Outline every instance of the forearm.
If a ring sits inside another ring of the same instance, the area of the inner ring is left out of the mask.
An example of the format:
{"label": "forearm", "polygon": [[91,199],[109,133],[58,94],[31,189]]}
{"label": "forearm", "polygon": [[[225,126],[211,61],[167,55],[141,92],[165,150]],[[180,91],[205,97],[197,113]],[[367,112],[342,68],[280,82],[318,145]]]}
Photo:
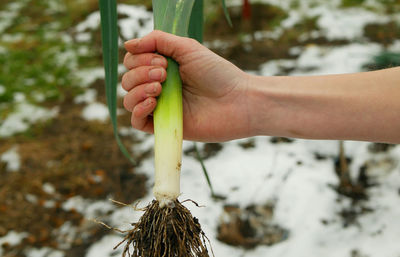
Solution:
{"label": "forearm", "polygon": [[385,70],[352,74],[318,76],[278,77],[252,77],[249,86],[254,115],[252,123],[254,128],[254,134],[261,135],[271,135],[315,139],[340,139],[400,143],[400,67]]}

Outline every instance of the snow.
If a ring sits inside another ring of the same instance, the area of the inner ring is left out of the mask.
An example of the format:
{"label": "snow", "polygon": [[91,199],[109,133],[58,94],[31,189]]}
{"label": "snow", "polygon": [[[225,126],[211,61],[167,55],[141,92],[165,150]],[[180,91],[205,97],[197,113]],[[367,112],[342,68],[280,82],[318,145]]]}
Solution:
{"label": "snow", "polygon": [[[122,253],[121,247],[117,250],[113,250],[112,248],[119,243],[122,239],[123,238],[113,235],[106,235],[98,242],[92,245],[85,256],[88,257],[110,256],[120,256]],[[113,247],[110,247],[111,244]]]}
{"label": "snow", "polygon": [[49,183],[44,183],[42,186],[42,190],[48,194],[54,194],[56,191],[53,185]]}
{"label": "snow", "polygon": [[92,68],[80,70],[81,71],[77,72],[77,75],[81,82],[80,85],[83,87],[87,87],[91,85],[92,83],[98,79],[100,79],[104,78],[104,68],[102,67],[95,67],[97,68]]}
{"label": "snow", "polygon": [[142,37],[149,33],[153,30],[153,17],[152,12],[147,11],[144,6],[135,6],[123,4],[118,4],[118,13],[128,16],[126,17],[119,19],[118,23],[120,28],[120,32],[123,38],[123,39],[127,40],[138,37]]}
{"label": "snow", "polygon": [[[43,122],[54,117],[58,114],[58,106],[51,109],[47,109],[42,107],[40,107],[24,102],[20,103],[16,106],[16,110],[6,117],[6,118],[0,125],[0,138],[5,137],[9,137],[17,133],[23,132],[29,129],[30,125],[39,122]],[[21,98],[18,95],[17,100]]]}
{"label": "snow", "polygon": [[19,146],[15,145],[8,150],[0,155],[0,161],[6,163],[6,167],[7,171],[16,172],[14,171],[19,171],[21,165],[20,161],[20,157],[18,153],[18,147]]}
{"label": "snow", "polygon": [[85,199],[80,196],[76,196],[70,198],[62,204],[62,208],[66,211],[74,210],[80,213],[87,219],[94,219],[100,215],[102,215],[111,211],[115,208],[110,200],[96,201]]}
{"label": "snow", "polygon": [[343,46],[333,47],[327,46],[310,45],[301,51],[297,50],[297,52],[300,52],[300,56],[295,60],[271,60],[260,66],[260,74],[266,76],[279,74],[284,68],[294,68],[294,70],[290,72],[290,75],[314,75],[335,74],[352,73],[362,71],[362,65],[370,61],[372,57],[379,53],[384,49],[379,44],[373,43],[364,44],[358,43],[354,43]]}
{"label": "snow", "polygon": [[[117,10],[119,14],[125,15],[124,17],[119,19],[118,22],[120,33],[124,40],[127,40],[136,37],[141,37],[147,34],[153,30],[153,23],[152,12],[147,11],[144,6],[135,6],[124,4],[118,4]],[[84,21],[80,23],[76,26],[77,36],[78,41],[84,42],[90,40],[89,36],[87,33],[87,31],[98,29],[100,25],[100,14],[98,11],[89,15]]]}
{"label": "snow", "polygon": [[[361,38],[363,34],[363,30],[364,26],[370,23],[384,23],[389,21],[389,17],[380,15],[373,12],[365,10],[360,8],[340,9],[333,10],[328,8],[325,6],[320,6],[310,11],[311,16],[320,16],[317,22],[318,26],[324,31],[324,35],[330,40],[339,39],[344,39],[353,40]],[[358,19],[354,19],[355,16]]]}
{"label": "snow", "polygon": [[78,104],[83,103],[91,103],[95,101],[96,100],[97,92],[95,89],[87,89],[85,92],[79,95],[74,98],[74,103]]}
{"label": "snow", "polygon": [[[20,233],[10,230],[12,231],[8,231],[8,232],[5,236],[1,237],[0,238],[0,246],[4,246],[2,245],[8,244],[11,246],[18,245],[27,235],[27,233]],[[3,249],[4,248],[0,247],[0,256],[2,256],[3,250]]]}
{"label": "snow", "polygon": [[64,257],[65,254],[61,251],[57,250],[47,247],[44,247],[39,249],[37,248],[30,248],[25,250],[25,252],[26,256],[33,257]]}
{"label": "snow", "polygon": [[76,31],[79,32],[84,32],[88,30],[93,30],[99,27],[100,25],[100,12],[98,11],[95,12],[89,15],[88,16],[87,18],[76,26]]}
{"label": "snow", "polygon": [[96,121],[105,122],[107,121],[109,117],[109,113],[108,108],[105,104],[98,102],[92,102],[83,108],[82,112],[82,116],[85,120],[92,121]]}
{"label": "snow", "polygon": [[0,34],[4,35],[3,33],[11,24],[12,26],[13,21],[18,15],[19,11],[24,7],[27,2],[26,0],[22,1],[14,2],[12,2],[8,4],[5,6],[5,10],[1,11],[0,12]]}
{"label": "snow", "polygon": [[[334,171],[334,158],[338,156],[338,141],[312,140],[297,139],[290,143],[272,144],[269,137],[249,138],[222,143],[223,149],[214,156],[205,161],[215,192],[227,198],[217,201],[212,199],[199,162],[192,157],[184,155],[182,160],[181,193],[180,200],[193,199],[203,207],[197,207],[189,202],[185,204],[199,220],[212,245],[215,256],[246,257],[267,256],[271,257],[352,256],[352,252],[358,251],[360,256],[377,257],[399,257],[400,245],[394,241],[400,237],[400,195],[400,146],[396,146],[386,154],[373,154],[368,151],[369,142],[344,141],[347,156],[353,158],[350,167],[352,177],[356,177],[361,166],[368,164],[368,175],[379,185],[368,189],[369,200],[363,203],[374,211],[359,216],[357,225],[344,227],[339,213],[350,206],[350,200],[339,196],[331,186],[339,183]],[[264,76],[279,75],[290,68],[289,75],[339,74],[362,71],[362,65],[384,49],[381,45],[369,42],[363,37],[363,27],[369,23],[384,23],[396,17],[381,15],[366,8],[339,9],[340,1],[262,0],[285,9],[289,15],[278,28],[271,32],[258,31],[254,33],[256,39],[279,37],[284,30],[292,27],[306,18],[317,17],[318,30],[303,35],[304,41],[310,37],[324,36],[331,40],[341,39],[352,40],[349,44],[338,46],[324,46],[312,45],[291,47],[290,54],[297,59],[272,60],[260,66],[259,70],[253,72]],[[217,227],[223,216],[223,206],[230,203],[243,207],[253,204],[268,204],[274,205],[273,222],[289,230],[289,236],[285,241],[269,246],[262,246],[249,250],[227,245],[217,240]],[[131,228],[131,223],[137,221],[143,213],[130,206],[116,209],[115,204],[108,200],[94,201],[76,195],[62,204],[64,210],[75,210],[83,215],[87,222],[97,219],[122,230]],[[47,120],[57,114],[57,108],[49,110],[24,103],[25,96],[17,93],[14,97],[19,103],[15,111],[0,124],[0,137],[7,137],[26,130],[34,122]],[[104,68],[98,67],[78,71],[85,92],[74,99],[75,104],[85,104],[81,114],[84,119],[106,122],[109,116],[107,106],[97,101],[97,91],[89,87],[95,80],[104,78]],[[123,40],[146,35],[152,30],[152,15],[145,7],[120,4],[117,11],[124,16],[119,21],[121,36]],[[104,257],[121,255],[121,249],[112,250],[122,239],[120,234],[111,232],[88,249],[86,257]],[[98,30],[100,22],[99,12],[94,12],[76,27],[76,40],[80,42],[91,42],[91,30]],[[133,136],[139,142],[132,147],[133,155],[153,149],[154,137],[126,127],[120,127],[121,134]],[[149,176],[146,186],[149,192],[138,204],[138,208],[143,207],[153,199],[151,191],[154,181],[153,172],[154,168],[153,157],[148,157],[134,171]],[[7,163],[8,171],[18,171],[21,165],[16,145],[1,154],[0,160]],[[62,252],[49,248],[31,248],[26,250],[27,256],[34,257],[48,256],[64,257]],[[5,237],[0,238],[0,245],[6,242],[16,246],[27,234],[10,231]],[[78,229],[68,222],[58,229],[62,237],[73,238]],[[13,19],[14,15],[0,15],[0,32],[8,26],[7,20]],[[210,47],[230,46],[227,42],[216,40],[206,44]],[[243,149],[239,144],[254,139],[254,148]],[[400,40],[396,41],[386,49],[393,51],[400,51]],[[55,193],[54,187],[47,182],[42,189],[49,194]],[[66,52],[60,63],[74,58],[70,52]],[[185,140],[183,150],[190,149],[194,143]],[[117,90],[118,96],[126,94],[119,83]],[[314,159],[316,153],[327,158],[319,160]],[[227,1],[231,5],[239,5],[241,1]],[[367,0],[368,6],[373,6],[378,2]],[[120,64],[118,73],[123,73],[126,69]],[[290,9],[295,2],[301,6],[297,9]],[[0,95],[5,92],[5,87],[0,84]],[[49,201],[44,204],[50,208],[55,202]],[[28,200],[34,201],[33,195],[25,195]],[[16,14],[19,8],[11,8]],[[198,143],[200,149],[204,143]]]}

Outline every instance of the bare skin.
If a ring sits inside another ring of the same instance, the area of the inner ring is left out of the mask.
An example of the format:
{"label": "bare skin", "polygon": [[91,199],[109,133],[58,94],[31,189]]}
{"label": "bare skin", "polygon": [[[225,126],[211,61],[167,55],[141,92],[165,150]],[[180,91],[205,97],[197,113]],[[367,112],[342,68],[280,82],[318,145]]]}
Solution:
{"label": "bare skin", "polygon": [[223,141],[259,135],[268,135],[315,139],[340,139],[400,143],[400,68],[395,68],[372,72],[337,75],[292,77],[261,77],[248,74],[192,39],[178,37],[157,30],[140,39],[134,39],[126,42],[125,47],[128,52],[125,57],[124,64],[129,70],[122,78],[122,86],[128,92],[124,99],[124,105],[127,110],[132,112],[132,127],[149,133],[153,133],[152,113],[156,105],[156,98],[162,91],[161,83],[165,80],[167,61],[162,55],[171,57],[179,63],[181,77],[183,82],[184,132],[184,139],[200,141]]}

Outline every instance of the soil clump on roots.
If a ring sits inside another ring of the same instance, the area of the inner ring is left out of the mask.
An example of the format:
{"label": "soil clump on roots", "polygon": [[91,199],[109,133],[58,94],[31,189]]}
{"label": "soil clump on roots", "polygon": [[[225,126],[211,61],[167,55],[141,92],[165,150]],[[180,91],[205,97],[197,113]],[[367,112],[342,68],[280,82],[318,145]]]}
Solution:
{"label": "soil clump on roots", "polygon": [[[154,200],[144,210],[145,212],[138,222],[133,224],[133,229],[128,231],[128,233],[125,237],[114,249],[126,242],[122,257],[152,257],[156,256],[165,257],[209,257],[208,251],[206,245],[206,240],[209,241],[205,234],[202,230],[197,218],[193,217],[188,209],[182,205],[179,201],[175,200],[171,206],[161,207],[158,201]],[[133,247],[133,253],[130,252]]]}

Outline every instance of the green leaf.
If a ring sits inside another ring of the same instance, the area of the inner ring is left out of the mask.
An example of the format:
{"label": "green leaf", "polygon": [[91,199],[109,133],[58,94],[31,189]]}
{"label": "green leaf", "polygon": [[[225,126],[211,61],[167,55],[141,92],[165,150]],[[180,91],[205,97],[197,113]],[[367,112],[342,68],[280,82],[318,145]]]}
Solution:
{"label": "green leaf", "polygon": [[225,16],[226,19],[228,23],[231,27],[233,27],[231,19],[227,8],[225,0],[221,0],[222,2],[223,9]]}
{"label": "green leaf", "polygon": [[118,36],[116,0],[99,0],[101,23],[103,58],[105,73],[105,87],[107,103],[113,128],[114,135],[121,151],[131,162],[135,164],[135,162],[131,157],[128,151],[122,143],[118,133],[116,108],[117,110],[117,91],[118,69]]}
{"label": "green leaf", "polygon": [[198,160],[199,161],[202,168],[203,173],[206,179],[206,180],[211,192],[211,194],[213,197],[217,195],[214,192],[212,184],[210,178],[208,174],[208,172],[205,166],[204,161],[199,151],[196,143],[194,143],[194,149],[196,153],[196,156]]}
{"label": "green leaf", "polygon": [[190,19],[189,28],[188,34],[190,38],[194,38],[195,39],[202,44],[203,40],[204,22],[204,1],[202,0],[196,0],[193,7]]}
{"label": "green leaf", "polygon": [[153,0],[154,29],[160,30],[180,36],[187,36],[188,29],[190,17],[193,5],[196,0]]}

